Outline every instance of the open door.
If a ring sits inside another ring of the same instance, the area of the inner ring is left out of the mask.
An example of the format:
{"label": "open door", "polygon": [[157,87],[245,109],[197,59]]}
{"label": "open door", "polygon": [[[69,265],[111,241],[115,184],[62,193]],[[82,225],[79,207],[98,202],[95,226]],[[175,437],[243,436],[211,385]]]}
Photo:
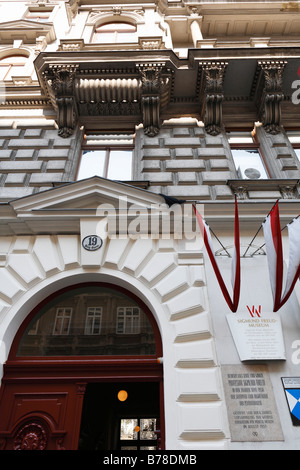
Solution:
{"label": "open door", "polygon": [[[158,359],[163,356],[159,331],[150,311],[138,298],[124,289],[104,283],[89,283],[74,286],[60,291],[46,299],[31,312],[19,329],[12,346],[9,357],[4,366],[4,374],[0,391],[0,449],[7,450],[98,449],[115,450],[132,447],[138,449],[151,446],[162,450],[164,445],[163,416],[163,367]],[[124,390],[127,394],[126,400],[117,399],[119,390]],[[134,424],[134,429],[130,432],[130,423]]]}
{"label": "open door", "polygon": [[84,399],[78,450],[156,450],[161,448],[160,421],[160,382],[122,382],[120,383],[88,383]]}

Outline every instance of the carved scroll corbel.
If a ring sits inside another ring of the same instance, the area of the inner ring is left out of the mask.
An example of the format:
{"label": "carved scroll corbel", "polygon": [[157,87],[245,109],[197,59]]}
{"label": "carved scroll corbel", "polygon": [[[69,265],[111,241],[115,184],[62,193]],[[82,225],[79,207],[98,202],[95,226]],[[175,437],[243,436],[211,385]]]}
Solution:
{"label": "carved scroll corbel", "polygon": [[223,92],[223,86],[225,73],[228,63],[224,62],[205,62],[201,64],[202,74],[202,91],[201,95],[203,99],[203,110],[206,132],[213,136],[215,136],[221,133],[223,124],[222,121],[222,105],[224,97]]}
{"label": "carved scroll corbel", "polygon": [[262,100],[263,106],[261,119],[262,119],[264,129],[269,133],[275,135],[281,131],[281,102],[284,98],[283,87],[283,81],[282,79],[285,66],[288,62],[284,61],[259,61],[258,66],[262,69],[264,80],[264,87],[262,95]]}
{"label": "carved scroll corbel", "polygon": [[74,130],[76,127],[78,119],[78,113],[76,101],[74,94],[76,73],[77,67],[70,66],[61,66],[52,68],[52,90],[54,94],[57,108],[57,123],[59,128],[58,133],[59,136],[66,138],[73,134]]}
{"label": "carved scroll corbel", "polygon": [[139,65],[139,71],[141,79],[141,89],[142,87],[141,101],[143,118],[144,131],[147,136],[154,137],[159,133],[160,125],[160,104],[161,100],[160,97],[163,89],[166,83],[162,75],[162,65]]}

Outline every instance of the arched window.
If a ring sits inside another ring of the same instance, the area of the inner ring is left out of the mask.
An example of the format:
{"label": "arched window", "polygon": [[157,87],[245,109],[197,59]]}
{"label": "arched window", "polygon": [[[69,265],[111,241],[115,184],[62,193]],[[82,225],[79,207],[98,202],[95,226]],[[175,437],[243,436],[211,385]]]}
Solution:
{"label": "arched window", "polygon": [[104,285],[89,285],[85,286],[77,286],[57,294],[53,299],[47,301],[33,316],[21,338],[17,352],[17,357],[81,356],[154,356],[160,351],[157,351],[153,320],[148,317],[145,306],[122,290]]}
{"label": "arched window", "polygon": [[122,43],[131,42],[135,41],[136,37],[136,26],[130,23],[124,22],[110,22],[100,26],[95,29],[94,38],[93,42],[104,43]]}
{"label": "arched window", "polygon": [[4,58],[0,60],[0,80],[12,80],[13,75],[20,75],[21,66],[22,67],[24,67],[28,58],[26,56],[22,55],[12,55]]}

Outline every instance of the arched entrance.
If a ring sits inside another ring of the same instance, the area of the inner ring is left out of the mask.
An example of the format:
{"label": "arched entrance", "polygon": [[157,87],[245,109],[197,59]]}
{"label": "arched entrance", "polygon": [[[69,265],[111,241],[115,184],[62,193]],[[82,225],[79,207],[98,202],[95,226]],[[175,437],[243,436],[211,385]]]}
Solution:
{"label": "arched entrance", "polygon": [[[163,375],[160,360],[162,356],[162,345],[157,325],[147,306],[138,298],[123,288],[107,283],[82,283],[61,290],[42,301],[26,318],[15,337],[8,359],[4,367],[4,374],[0,396],[0,441],[1,449],[48,449],[69,449],[111,450],[118,449],[164,449]],[[124,391],[125,400],[117,394]]]}

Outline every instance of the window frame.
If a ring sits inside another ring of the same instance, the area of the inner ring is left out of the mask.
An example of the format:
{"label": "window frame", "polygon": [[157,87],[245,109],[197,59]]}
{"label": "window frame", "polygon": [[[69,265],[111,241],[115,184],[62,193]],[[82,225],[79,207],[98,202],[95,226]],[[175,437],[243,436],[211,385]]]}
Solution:
{"label": "window frame", "polygon": [[[141,327],[140,320],[140,308],[138,307],[125,306],[121,307],[117,307],[116,329],[116,334],[119,335],[131,335],[140,334]],[[120,316],[121,310],[124,310],[124,317],[122,323],[120,320]],[[119,331],[119,326],[121,322],[124,326],[122,327],[123,331]],[[138,314],[134,314],[132,309],[138,309]],[[128,322],[130,323],[130,330],[132,331],[126,331],[128,327]],[[131,309],[131,316],[127,315],[129,309],[130,311]],[[137,326],[135,323],[135,318],[134,320],[135,315],[137,318]],[[127,317],[129,321],[126,321]]]}
{"label": "window frame", "polygon": [[[84,282],[86,283],[74,284],[67,287],[60,289],[41,301],[26,317],[20,326],[15,336],[10,349],[8,360],[20,363],[26,363],[32,361],[38,363],[45,364],[54,362],[56,364],[59,359],[63,360],[65,363],[78,361],[85,364],[93,358],[93,364],[97,363],[101,364],[110,363],[119,363],[124,364],[124,360],[129,363],[133,359],[135,364],[137,359],[141,361],[157,363],[157,358],[162,357],[163,353],[162,340],[158,325],[153,314],[143,301],[136,295],[124,288],[107,282]],[[18,356],[18,350],[22,339],[33,318],[39,313],[42,308],[50,302],[55,300],[58,296],[78,288],[85,288],[94,287],[114,289],[130,297],[137,304],[139,309],[143,311],[147,317],[153,330],[155,341],[155,354],[138,356],[138,355],[121,355],[93,356],[95,355],[79,356]]]}
{"label": "window frame", "polygon": [[[24,55],[18,54],[12,54],[1,58],[0,61],[0,68],[3,67],[8,67],[8,69],[3,77],[4,78],[0,78],[0,80],[5,81],[7,81],[12,80],[11,69],[12,71],[13,67],[25,67],[28,59],[28,57]],[[4,60],[12,58],[10,59],[12,59],[16,57],[20,57],[24,58],[25,62],[23,63],[20,62],[20,63],[17,62],[15,63],[11,61],[7,63],[2,63]],[[9,75],[11,75],[10,79],[6,77]],[[1,73],[0,76],[1,77]]]}
{"label": "window frame", "polygon": [[[86,135],[84,141],[81,147],[82,152],[79,161],[77,168],[76,175],[76,181],[81,181],[78,178],[80,167],[84,153],[84,151],[95,151],[100,150],[105,151],[105,157],[104,161],[103,174],[101,177],[108,178],[108,174],[111,154],[111,152],[116,150],[133,152],[132,153],[131,166],[130,170],[131,174],[131,179],[121,180],[119,181],[130,181],[132,180],[134,164],[134,134],[133,137],[133,143],[123,144],[109,144],[109,138],[107,141],[107,145],[105,144],[94,145],[85,143],[86,141]],[[133,134],[123,134],[127,136]],[[110,135],[108,133],[104,135]],[[101,134],[98,135],[101,136]]]}
{"label": "window frame", "polygon": [[[270,172],[264,155],[261,148],[260,144],[254,131],[244,130],[231,130],[226,133],[230,150],[257,150],[259,155],[266,174],[268,179],[272,179],[271,178]],[[234,142],[230,143],[229,140],[230,136],[230,132],[235,133],[247,133],[251,134],[253,142]],[[232,152],[231,153],[236,170],[237,170]],[[240,180],[247,180],[247,178],[243,178]],[[258,178],[261,179],[265,179],[267,178]]]}
{"label": "window frame", "polygon": [[[54,322],[52,334],[54,336],[68,336],[70,332],[71,321],[73,312],[73,308],[71,307],[57,307],[56,310],[55,322]],[[61,321],[60,329],[59,333],[55,333],[57,323],[59,318]],[[67,332],[65,333],[61,332],[64,330],[64,325],[66,318],[67,320]],[[59,315],[59,311],[62,310],[64,315],[60,316]],[[70,311],[69,315],[65,315],[67,310],[71,310]]]}
{"label": "window frame", "polygon": [[[128,21],[110,21],[101,24],[95,27],[93,33],[93,42],[96,43],[113,44],[130,43],[135,42],[134,40],[130,41],[122,41],[122,34],[128,34],[137,35],[137,24],[133,24]],[[131,28],[122,30],[122,29],[119,30],[115,28],[110,29],[106,29],[100,32],[99,29],[109,25],[116,25],[118,24],[123,25],[127,25]],[[100,37],[101,33],[103,35],[109,34],[113,35],[113,41],[101,41]],[[135,29],[132,31],[131,27]],[[135,40],[137,36],[134,37]]]}
{"label": "window frame", "polygon": [[[101,334],[102,318],[103,313],[103,309],[102,307],[92,306],[88,307],[87,306],[86,318],[84,331],[84,335],[90,336],[91,335],[95,336]],[[95,320],[96,316],[100,318],[99,323],[99,330],[96,334],[94,331],[95,325]],[[87,331],[89,330],[88,320],[92,317],[92,327],[90,328],[91,332]],[[98,314],[94,311],[92,315],[88,314],[90,310],[100,310],[99,314]]]}
{"label": "window frame", "polygon": [[[287,137],[289,141],[290,144],[294,150],[299,161],[300,163],[300,151],[298,156],[296,150],[300,150],[300,130],[298,131],[293,130],[289,131],[287,129]],[[297,137],[299,138],[299,142],[292,142],[289,138],[294,136],[290,134],[294,132]]]}
{"label": "window frame", "polygon": [[42,22],[48,23],[53,18],[51,18],[53,14],[55,7],[53,7],[47,6],[46,8],[37,6],[37,7],[32,6],[28,8],[26,12],[24,14],[23,19],[31,21],[35,21],[39,23],[44,23]]}

